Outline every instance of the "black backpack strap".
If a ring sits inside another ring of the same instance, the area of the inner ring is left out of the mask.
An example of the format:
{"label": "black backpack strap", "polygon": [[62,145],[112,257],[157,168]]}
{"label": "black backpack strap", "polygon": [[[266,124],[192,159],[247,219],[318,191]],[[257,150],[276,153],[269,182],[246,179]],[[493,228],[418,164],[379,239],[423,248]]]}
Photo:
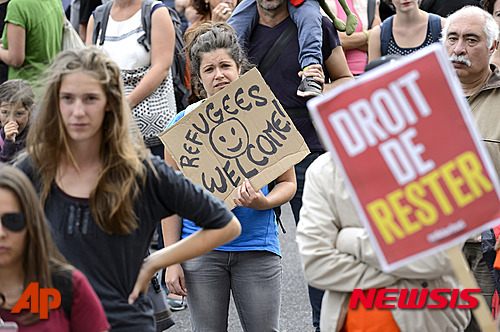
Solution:
{"label": "black backpack strap", "polygon": [[106,29],[108,21],[111,8],[113,1],[108,2],[108,3],[98,6],[95,10],[93,14],[94,18],[94,23],[92,39],[92,44],[97,44],[97,39],[100,31],[101,33],[101,37],[98,45],[102,45],[104,42]]}
{"label": "black backpack strap", "polygon": [[290,41],[293,37],[297,35],[297,28],[294,22],[290,22],[290,23],[263,58],[258,67],[259,70],[262,76],[265,76],[277,59],[282,52],[285,47]]}
{"label": "black backpack strap", "polygon": [[53,273],[52,278],[53,287],[60,291],[61,297],[61,307],[68,318],[70,318],[71,314],[73,298],[73,270],[64,270]]}
{"label": "black backpack strap", "polygon": [[442,28],[441,21],[441,17],[437,15],[430,13],[429,14],[429,24],[433,42],[438,42],[441,37]]}
{"label": "black backpack strap", "polygon": [[381,56],[387,55],[388,47],[389,42],[392,34],[392,27],[393,23],[394,15],[384,20],[381,27],[380,38]]}
{"label": "black backpack strap", "polygon": [[368,27],[365,29],[367,30],[371,29],[375,16],[376,6],[376,0],[368,0]]}
{"label": "black backpack strap", "polygon": [[[280,217],[281,215],[281,206],[278,206],[273,208],[276,218],[276,220],[283,234],[286,234],[286,231]],[[273,190],[277,183],[276,184],[276,180],[274,180],[268,184],[268,194]]]}
{"label": "black backpack strap", "polygon": [[185,44],[183,39],[181,19],[175,9],[167,6],[175,31],[175,41],[174,54],[171,69],[176,101],[177,112],[180,112],[188,106],[187,99],[189,95],[189,90],[184,85],[184,81],[186,65],[186,55],[184,51]]}
{"label": "black backpack strap", "polygon": [[145,33],[145,34],[137,39],[138,43],[144,46],[148,53],[151,49],[151,23],[152,7],[154,0],[143,0],[141,7],[141,17],[142,27]]}

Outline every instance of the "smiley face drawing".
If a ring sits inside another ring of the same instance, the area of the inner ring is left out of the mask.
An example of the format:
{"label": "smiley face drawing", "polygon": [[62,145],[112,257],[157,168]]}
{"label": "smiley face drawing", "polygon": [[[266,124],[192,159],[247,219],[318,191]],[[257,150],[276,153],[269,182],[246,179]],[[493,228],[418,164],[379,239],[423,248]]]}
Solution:
{"label": "smiley face drawing", "polygon": [[237,158],[246,152],[249,142],[249,135],[247,130],[240,120],[235,118],[231,118],[221,123],[212,129],[209,136],[210,143],[215,152],[221,156],[229,159],[232,158]]}

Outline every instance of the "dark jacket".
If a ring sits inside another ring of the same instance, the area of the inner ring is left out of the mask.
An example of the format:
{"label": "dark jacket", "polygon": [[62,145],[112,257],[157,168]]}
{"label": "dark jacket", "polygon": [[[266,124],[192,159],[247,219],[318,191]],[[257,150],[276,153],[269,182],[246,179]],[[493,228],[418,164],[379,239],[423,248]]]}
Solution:
{"label": "dark jacket", "polygon": [[11,163],[20,151],[24,149],[26,145],[26,139],[29,129],[29,124],[27,124],[23,131],[16,138],[15,142],[9,140],[5,138],[4,127],[0,131],[0,135],[4,143],[0,151],[0,162]]}

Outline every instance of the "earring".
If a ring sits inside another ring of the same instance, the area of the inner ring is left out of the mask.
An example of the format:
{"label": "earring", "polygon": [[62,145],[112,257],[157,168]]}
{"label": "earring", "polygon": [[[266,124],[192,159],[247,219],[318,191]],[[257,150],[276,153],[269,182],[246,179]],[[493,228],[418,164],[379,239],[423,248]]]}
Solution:
{"label": "earring", "polygon": [[209,4],[207,1],[205,4],[205,8],[208,13],[209,11]]}

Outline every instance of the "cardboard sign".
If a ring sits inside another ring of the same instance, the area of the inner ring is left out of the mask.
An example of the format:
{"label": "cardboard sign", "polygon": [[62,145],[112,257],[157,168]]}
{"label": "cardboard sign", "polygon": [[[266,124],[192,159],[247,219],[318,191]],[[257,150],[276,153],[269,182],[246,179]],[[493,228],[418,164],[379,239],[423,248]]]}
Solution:
{"label": "cardboard sign", "polygon": [[162,141],[184,175],[225,202],[230,209],[236,206],[233,201],[238,187],[247,177],[255,190],[259,190],[299,162],[309,153],[306,143],[290,119],[261,76],[257,69],[253,69],[208,99],[159,136]]}
{"label": "cardboard sign", "polygon": [[466,241],[470,236],[478,234],[499,221],[492,221],[500,207],[498,179],[485,148],[481,142],[461,87],[441,45],[437,44],[397,61],[375,69],[319,98],[310,101],[308,105],[320,135],[333,156],[334,160],[343,170],[347,178],[347,184],[360,217],[370,236],[384,270],[389,271],[407,263],[409,259],[418,258]]}

